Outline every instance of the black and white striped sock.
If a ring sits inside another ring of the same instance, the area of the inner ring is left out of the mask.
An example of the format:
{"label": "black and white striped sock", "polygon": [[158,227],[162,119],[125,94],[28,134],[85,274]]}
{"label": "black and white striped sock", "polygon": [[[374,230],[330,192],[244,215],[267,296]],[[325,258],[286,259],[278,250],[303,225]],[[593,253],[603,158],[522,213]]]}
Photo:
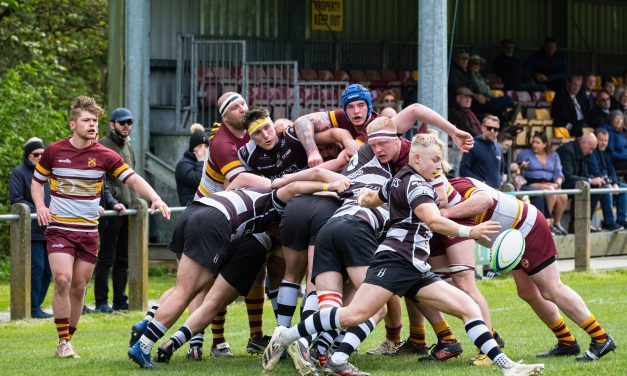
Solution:
{"label": "black and white striped sock", "polygon": [[312,315],[297,325],[285,331],[281,338],[282,345],[286,345],[294,341],[299,338],[309,335],[331,330],[332,329],[336,329],[340,327],[340,312],[341,308],[333,307],[334,308],[325,309]]}
{"label": "black and white striped sock", "polygon": [[266,289],[266,294],[267,298],[271,303],[275,316],[275,318],[278,317],[278,304],[277,299],[279,290],[278,288],[276,289]]}
{"label": "black and white striped sock", "polygon": [[290,327],[292,318],[295,312],[298,299],[298,294],[300,290],[300,284],[295,283],[285,280],[283,280],[280,285],[277,298],[277,322],[279,326]]}
{"label": "black and white striped sock", "polygon": [[152,348],[157,341],[164,336],[167,331],[166,327],[156,320],[153,319],[148,325],[146,331],[139,340],[141,350],[145,354],[150,354]]}
{"label": "black and white striped sock", "polygon": [[481,318],[473,318],[464,323],[465,325],[465,329],[469,337],[476,347],[480,349],[482,353],[487,355],[495,364],[501,368],[511,368],[515,363],[503,353],[501,351],[499,347],[485,323]]}
{"label": "black and white striped sock", "polygon": [[373,330],[376,324],[375,319],[371,318],[366,321],[366,322],[354,327],[347,329],[343,340],[337,349],[333,354],[331,360],[336,364],[342,364],[346,363],[349,357],[367,337]]}
{"label": "black and white striped sock", "polygon": [[204,335],[204,331],[205,330],[201,331],[192,337],[189,341],[189,346],[192,347],[197,347],[201,348],[203,347]]}
{"label": "black and white striped sock", "polygon": [[173,334],[170,338],[173,342],[173,351],[174,351],[181,347],[181,346],[192,338],[193,334],[190,329],[186,326],[183,326],[178,329],[178,331]]}

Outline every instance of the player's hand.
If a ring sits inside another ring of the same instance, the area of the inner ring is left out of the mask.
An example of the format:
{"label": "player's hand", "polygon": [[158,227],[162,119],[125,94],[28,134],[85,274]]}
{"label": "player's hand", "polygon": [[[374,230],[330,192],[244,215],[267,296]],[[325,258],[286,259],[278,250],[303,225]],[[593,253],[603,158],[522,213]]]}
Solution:
{"label": "player's hand", "polygon": [[151,214],[154,214],[157,209],[159,209],[160,210],[163,217],[169,220],[170,218],[171,213],[169,208],[165,202],[164,202],[159,198],[157,199],[152,201],[151,206]]}
{"label": "player's hand", "polygon": [[324,161],[323,160],[319,152],[316,150],[317,151],[312,151],[311,155],[308,156],[308,166],[311,168],[316,166],[322,163]]}
{"label": "player's hand", "polygon": [[455,143],[460,150],[464,152],[468,152],[474,145],[474,139],[470,133],[457,129],[452,136]]}
{"label": "player's hand", "polygon": [[102,217],[103,213],[104,215],[105,209],[105,208],[99,205],[98,208],[97,212],[99,217]]}
{"label": "player's hand", "polygon": [[40,207],[37,207],[36,211],[38,223],[41,226],[48,226],[49,223],[51,219],[51,214],[50,209],[44,206]]}
{"label": "player's hand", "polygon": [[490,241],[489,235],[496,234],[500,232],[501,226],[499,222],[493,221],[487,221],[482,223],[471,228],[471,238],[476,239],[482,239]]}
{"label": "player's hand", "polygon": [[113,210],[119,211],[119,215],[121,216],[125,214],[126,210],[125,206],[123,204],[119,203],[113,206]]}
{"label": "player's hand", "polygon": [[328,184],[327,189],[329,191],[333,191],[339,193],[344,192],[350,185],[351,184],[349,179],[345,177],[341,179]]}
{"label": "player's hand", "polygon": [[440,209],[440,214],[442,217],[449,218],[449,213],[448,209],[444,208],[440,208],[439,211]]}
{"label": "player's hand", "polygon": [[274,121],[275,129],[275,130],[278,136],[280,136],[284,135],[288,127],[292,126],[293,122],[291,120],[284,118]]}
{"label": "player's hand", "polygon": [[345,153],[348,158],[352,157],[357,151],[361,145],[354,140],[352,139],[348,140],[343,143]]}
{"label": "player's hand", "polygon": [[287,174],[282,177],[278,178],[277,178],[271,181],[271,188],[274,189],[278,189],[286,185],[287,183],[287,181],[286,176],[291,174]]}

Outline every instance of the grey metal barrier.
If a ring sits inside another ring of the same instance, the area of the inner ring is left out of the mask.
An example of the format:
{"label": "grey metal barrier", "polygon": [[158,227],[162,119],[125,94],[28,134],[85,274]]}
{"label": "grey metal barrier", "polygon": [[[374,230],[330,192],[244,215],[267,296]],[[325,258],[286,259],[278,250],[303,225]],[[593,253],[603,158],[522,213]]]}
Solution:
{"label": "grey metal barrier", "polygon": [[[29,207],[24,204],[14,204],[11,208],[11,214],[0,215],[0,221],[11,221],[10,232],[11,275],[10,280],[10,314],[11,320],[30,318],[31,232],[31,221],[36,219],[36,214],[32,214]],[[133,310],[146,310],[148,301],[148,225],[149,207],[143,199],[134,200],[124,215],[129,217],[129,307]],[[575,189],[568,189],[549,191],[540,190],[507,192],[516,196],[544,196],[560,194],[574,195],[575,216],[575,269],[579,271],[590,271],[590,194],[627,193],[627,188],[613,188],[591,189],[587,182],[578,182]],[[119,212],[112,210],[104,211],[103,217],[119,216]],[[182,212],[186,207],[170,207],[172,213]],[[514,188],[509,185],[509,191]],[[159,214],[158,210],[153,214]]]}

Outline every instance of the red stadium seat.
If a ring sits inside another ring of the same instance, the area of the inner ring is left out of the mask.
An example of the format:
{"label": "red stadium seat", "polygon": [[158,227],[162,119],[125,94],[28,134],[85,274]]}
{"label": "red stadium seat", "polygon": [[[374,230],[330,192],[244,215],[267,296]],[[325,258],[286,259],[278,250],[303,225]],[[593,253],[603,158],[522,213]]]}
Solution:
{"label": "red stadium seat", "polygon": [[351,78],[348,73],[342,70],[337,70],[333,72],[334,80],[339,81],[349,81],[353,82],[355,81],[351,81]]}
{"label": "red stadium seat", "polygon": [[332,73],[328,70],[318,70],[317,75],[318,75],[318,79],[322,81],[332,81],[335,79],[333,73]]}
{"label": "red stadium seat", "polygon": [[318,80],[318,76],[317,72],[313,69],[302,69],[301,68],[300,73],[301,76],[304,81],[316,81]]}

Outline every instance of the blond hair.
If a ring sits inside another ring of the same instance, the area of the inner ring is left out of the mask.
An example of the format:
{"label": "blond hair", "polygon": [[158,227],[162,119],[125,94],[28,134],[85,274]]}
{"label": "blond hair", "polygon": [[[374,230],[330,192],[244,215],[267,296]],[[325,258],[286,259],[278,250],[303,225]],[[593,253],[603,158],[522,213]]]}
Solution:
{"label": "blond hair", "polygon": [[199,123],[195,123],[191,125],[190,130],[190,134],[193,134],[197,132],[205,132],[205,129],[203,125]]}
{"label": "blond hair", "polygon": [[390,118],[381,116],[383,117],[378,117],[374,120],[367,126],[366,131],[368,135],[378,131],[388,131],[396,133],[397,131],[396,125],[394,123]]}
{"label": "blond hair", "polygon": [[435,136],[431,134],[425,133],[421,133],[414,136],[412,140],[410,152],[413,154],[418,153],[420,148],[427,148],[433,145],[437,146],[443,151],[444,144]]}
{"label": "blond hair", "polygon": [[87,96],[77,96],[74,100],[70,108],[70,120],[73,121],[77,120],[83,110],[99,117],[103,114],[103,109],[96,103],[95,99]]}

